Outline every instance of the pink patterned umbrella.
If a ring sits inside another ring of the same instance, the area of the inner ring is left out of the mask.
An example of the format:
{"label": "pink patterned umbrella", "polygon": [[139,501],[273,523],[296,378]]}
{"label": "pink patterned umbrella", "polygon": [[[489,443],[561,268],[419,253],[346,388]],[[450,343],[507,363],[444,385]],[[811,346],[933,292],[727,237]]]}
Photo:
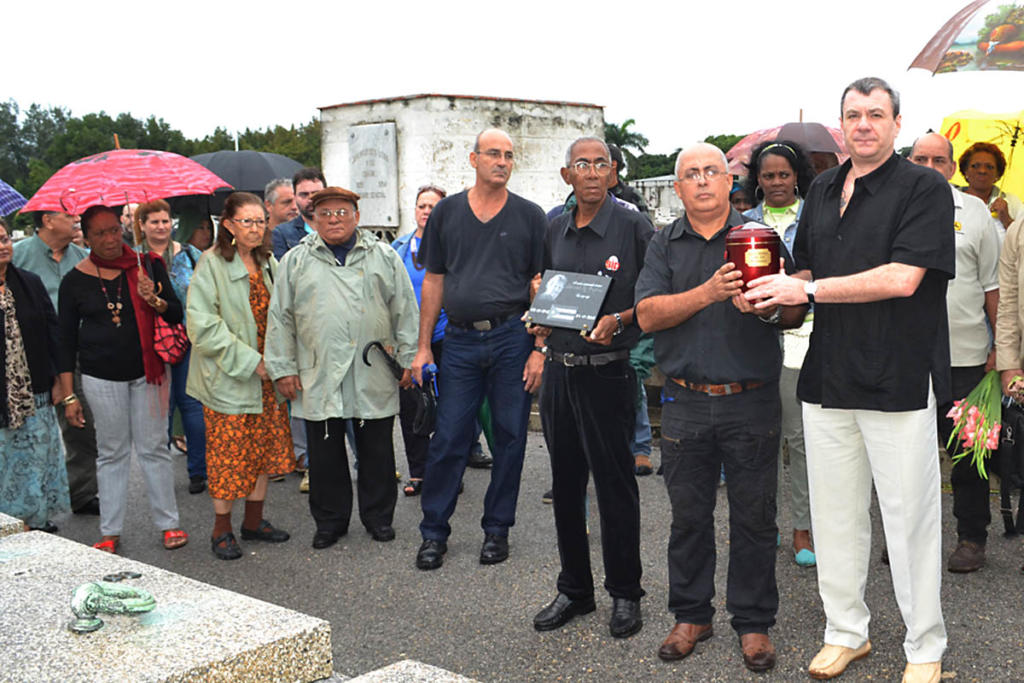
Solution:
{"label": "pink patterned umbrella", "polygon": [[161,198],[186,195],[211,194],[218,189],[231,188],[230,184],[194,161],[171,152],[133,149],[115,149],[86,157],[68,164],[48,179],[23,208],[21,212],[42,211],[62,211],[76,215],[95,205],[117,206],[129,203],[139,203]]}
{"label": "pink patterned umbrella", "polygon": [[746,175],[746,168],[745,164],[749,163],[751,151],[762,142],[779,139],[789,140],[798,144],[807,152],[822,152],[838,154],[841,161],[845,159],[846,149],[841,129],[828,127],[816,122],[793,122],[757,131],[744,137],[727,152],[730,173],[737,175]]}

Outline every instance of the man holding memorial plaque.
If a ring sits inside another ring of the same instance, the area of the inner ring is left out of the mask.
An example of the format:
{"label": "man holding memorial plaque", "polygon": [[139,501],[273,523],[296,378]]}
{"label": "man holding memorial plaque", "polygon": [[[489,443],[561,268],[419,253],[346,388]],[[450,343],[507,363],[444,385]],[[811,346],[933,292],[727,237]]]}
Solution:
{"label": "man holding memorial plaque", "polygon": [[[642,569],[639,550],[639,499],[631,449],[635,415],[636,379],[628,355],[641,333],[633,320],[633,292],[653,230],[645,216],[618,206],[607,193],[608,176],[612,169],[608,147],[598,138],[579,138],[569,147],[561,177],[575,189],[576,208],[555,218],[547,231],[545,255],[546,276],[530,314],[543,309],[552,331],[546,339],[546,369],[540,397],[540,414],[552,466],[553,505],[562,568],[557,580],[558,596],[533,619],[537,631],[551,630],[595,609],[585,504],[589,474],[593,474],[600,516],[605,585],[613,601],[610,630],[613,637],[626,638],[642,629],[640,605]],[[582,321],[579,313],[594,301],[593,316]]]}

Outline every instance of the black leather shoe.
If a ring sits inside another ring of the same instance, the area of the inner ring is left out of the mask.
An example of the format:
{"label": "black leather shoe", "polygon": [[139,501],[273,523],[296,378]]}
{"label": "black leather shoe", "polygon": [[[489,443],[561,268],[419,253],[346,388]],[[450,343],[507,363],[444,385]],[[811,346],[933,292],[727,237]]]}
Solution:
{"label": "black leather shoe", "polygon": [[471,468],[482,469],[490,469],[493,464],[493,458],[486,454],[474,447],[470,454],[466,465]]}
{"label": "black leather shoe", "polygon": [[73,510],[73,514],[84,515],[100,515],[100,503],[98,497],[94,497],[86,503]]}
{"label": "black leather shoe", "polygon": [[622,598],[614,598],[609,626],[611,635],[616,638],[627,638],[640,631],[643,625],[641,614],[640,602]]}
{"label": "black leather shoe", "polygon": [[241,536],[243,540],[255,540],[276,543],[284,542],[290,539],[290,535],[288,532],[275,528],[266,520],[261,520],[256,530],[251,530],[241,527]]}
{"label": "black leather shoe", "polygon": [[223,560],[232,560],[240,558],[242,555],[240,548],[232,532],[228,532],[218,537],[211,540],[211,544],[212,550],[216,557]]}
{"label": "black leather shoe", "polygon": [[371,536],[375,541],[384,542],[392,541],[395,537],[395,532],[392,526],[388,525],[379,526],[367,529]]}
{"label": "black leather shoe", "polygon": [[574,617],[591,613],[596,609],[593,595],[586,599],[575,600],[560,592],[554,600],[537,614],[534,618],[534,628],[538,631],[547,631],[559,628],[567,623]]}
{"label": "black leather shoe", "polygon": [[345,532],[339,533],[328,531],[321,531],[319,530],[315,532],[312,543],[312,547],[315,549],[325,549],[335,544]]}
{"label": "black leather shoe", "polygon": [[50,520],[46,520],[42,526],[28,528],[32,531],[40,531],[52,534],[58,532],[58,527]]}
{"label": "black leather shoe", "polygon": [[501,563],[507,559],[509,555],[508,541],[507,536],[500,536],[493,534],[486,534],[485,539],[481,548],[479,562],[486,565]]}
{"label": "black leather shoe", "polygon": [[430,570],[438,568],[442,566],[447,547],[445,542],[429,539],[425,539],[421,545],[418,551],[416,559],[416,565],[418,569],[425,570]]}
{"label": "black leather shoe", "polygon": [[190,477],[190,481],[188,489],[190,494],[199,494],[206,490],[207,485],[205,477],[197,476],[195,477]]}

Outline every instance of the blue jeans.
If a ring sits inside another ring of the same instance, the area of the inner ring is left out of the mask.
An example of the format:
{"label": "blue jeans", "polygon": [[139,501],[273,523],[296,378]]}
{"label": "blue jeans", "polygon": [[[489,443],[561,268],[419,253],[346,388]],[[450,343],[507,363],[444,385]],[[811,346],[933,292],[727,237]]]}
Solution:
{"label": "blue jeans", "polygon": [[632,455],[644,455],[649,457],[652,452],[652,432],[648,408],[648,401],[646,389],[640,381],[639,383],[640,401],[639,405],[636,409],[635,426],[631,447],[631,451]]}
{"label": "blue jeans", "polygon": [[464,472],[474,435],[476,417],[485,395],[490,401],[495,444],[491,480],[484,499],[484,512],[481,524],[485,533],[506,536],[514,521],[526,442],[531,396],[525,391],[522,377],[525,364],[533,346],[533,337],[527,334],[517,315],[490,331],[465,330],[449,324],[446,329],[443,355],[438,376],[439,396],[437,427],[430,444],[421,496],[423,515],[420,530],[424,539],[446,541],[451,531],[448,521],[455,509],[460,481]]}
{"label": "blue jeans", "polygon": [[206,435],[202,403],[185,393],[191,352],[191,347],[183,358],[177,365],[171,365],[170,408],[168,412],[168,436],[171,436],[174,408],[177,407],[180,412],[187,443],[187,469],[190,478],[198,477],[206,479]]}

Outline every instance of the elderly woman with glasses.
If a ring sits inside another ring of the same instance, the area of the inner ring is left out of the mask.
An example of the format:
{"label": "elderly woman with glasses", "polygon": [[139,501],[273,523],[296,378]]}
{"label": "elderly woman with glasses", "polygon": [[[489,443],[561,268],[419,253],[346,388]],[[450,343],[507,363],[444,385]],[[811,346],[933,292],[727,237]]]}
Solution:
{"label": "elderly woman with glasses", "polygon": [[226,199],[215,247],[203,253],[190,282],[187,309],[187,328],[193,347],[186,391],[203,404],[206,432],[206,465],[209,491],[213,501],[215,517],[210,546],[217,559],[236,560],[243,554],[232,530],[231,515],[234,500],[245,498],[245,508],[241,531],[241,539],[277,543],[287,541],[291,536],[263,519],[263,510],[270,474],[291,472],[294,466],[287,408],[270,381],[263,359],[269,306],[277,265],[272,255],[270,235],[262,202],[256,195],[236,191]]}
{"label": "elderly woman with glasses", "polygon": [[974,195],[986,203],[992,214],[1005,230],[1011,222],[1024,215],[1024,205],[1018,197],[1001,189],[996,183],[1001,179],[1006,170],[1007,163],[1002,151],[994,143],[978,142],[970,146],[959,158],[959,170],[969,184],[962,188],[967,194]]}

